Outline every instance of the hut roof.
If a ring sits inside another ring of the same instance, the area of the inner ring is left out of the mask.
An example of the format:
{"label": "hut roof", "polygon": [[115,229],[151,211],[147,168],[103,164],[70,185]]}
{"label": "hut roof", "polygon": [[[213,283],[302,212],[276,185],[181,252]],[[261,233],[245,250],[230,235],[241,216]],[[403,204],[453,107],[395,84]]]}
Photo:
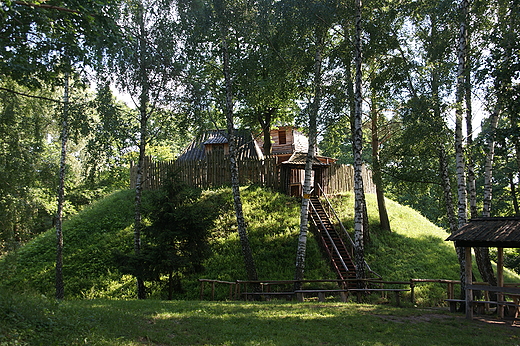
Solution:
{"label": "hut roof", "polygon": [[488,247],[511,248],[516,248],[520,247],[520,217],[492,217],[488,218],[478,218],[472,219],[455,233],[449,236],[446,240],[455,242],[455,246],[460,247]]}
{"label": "hut roof", "polygon": [[[203,160],[206,156],[205,145],[209,145],[228,144],[227,131],[223,130],[211,130],[206,132],[205,132],[198,138],[193,141],[189,145],[177,159],[181,161],[196,160]],[[260,149],[254,140],[250,131],[244,130],[236,130],[237,148],[237,159],[254,158],[263,158],[263,155]]]}
{"label": "hut roof", "polygon": [[[294,152],[289,159],[281,163],[284,163],[282,164],[301,165],[305,165],[306,163],[307,153],[305,152]],[[335,160],[332,159],[323,157],[316,155],[315,155],[313,159],[313,163],[311,164],[315,165],[328,166],[328,165]],[[330,160],[320,160],[320,158],[328,159]]]}

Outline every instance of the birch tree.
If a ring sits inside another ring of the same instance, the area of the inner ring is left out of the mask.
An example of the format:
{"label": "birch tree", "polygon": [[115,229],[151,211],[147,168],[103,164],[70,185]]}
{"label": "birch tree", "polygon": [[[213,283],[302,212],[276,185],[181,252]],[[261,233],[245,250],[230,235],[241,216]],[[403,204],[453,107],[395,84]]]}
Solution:
{"label": "birch tree", "polygon": [[[458,11],[460,16],[458,37],[457,40],[457,73],[455,97],[455,148],[458,198],[457,209],[458,226],[459,228],[465,225],[467,221],[467,191],[464,152],[464,140],[462,126],[463,125],[465,92],[465,80],[467,53],[467,27],[468,5],[468,0],[461,0]],[[466,265],[465,254],[466,248],[456,247],[460,265],[461,297],[465,297],[465,278],[466,274],[465,269]]]}
{"label": "birch tree", "polygon": [[[472,70],[475,66],[471,63],[474,61],[471,46],[472,37],[471,33],[477,26],[477,20],[472,19],[478,16],[470,16],[471,9],[469,1],[462,13],[462,20],[466,22],[466,50],[464,78],[464,97],[466,124],[467,157],[467,177],[468,195],[470,218],[478,218],[477,197],[475,166],[475,155],[476,149],[473,138],[474,135],[473,130],[472,83]],[[496,284],[496,278],[493,271],[488,247],[474,247],[476,261],[479,271],[483,280],[493,285]],[[484,192],[484,201],[486,198],[486,192]],[[485,177],[488,173],[484,172]],[[488,156],[487,159],[493,159]]]}
{"label": "birch tree", "polygon": [[[109,28],[103,31],[103,37],[112,37],[111,20],[106,20],[97,4],[73,1],[66,3],[59,1],[49,5],[38,2],[30,3],[20,1],[3,3],[0,12],[2,23],[0,42],[1,52],[0,73],[3,77],[8,76],[19,83],[35,89],[40,88],[45,84],[55,85],[57,79],[65,75],[63,84],[64,92],[61,113],[59,118],[62,125],[61,138],[61,149],[57,198],[56,227],[56,273],[55,282],[57,299],[64,299],[63,265],[63,244],[62,221],[65,198],[66,161],[69,126],[69,75],[81,66],[93,65],[92,51],[104,52],[100,37],[100,26],[106,24]],[[103,4],[110,6],[110,1]]]}
{"label": "birch tree", "polygon": [[236,146],[233,104],[233,85],[230,62],[228,22],[229,15],[226,10],[224,0],[214,0],[217,24],[219,28],[219,34],[221,49],[223,67],[222,71],[224,79],[225,89],[225,106],[224,111],[226,120],[229,149],[229,161],[234,205],[238,231],[242,249],[242,254],[244,258],[245,267],[247,274],[249,280],[258,280],[258,276],[247,232],[247,227],[244,217],[239,184],[239,175],[237,157],[237,150]]}
{"label": "birch tree", "polygon": [[[113,77],[117,86],[131,97],[137,110],[137,135],[135,139],[139,154],[138,155],[135,195],[134,224],[134,234],[133,245],[135,254],[139,256],[141,249],[142,212],[143,170],[147,145],[158,136],[172,120],[171,113],[159,111],[161,107],[171,107],[172,96],[177,90],[177,77],[180,71],[178,60],[179,36],[174,18],[175,8],[173,1],[158,3],[136,0],[129,0],[120,9],[120,26],[125,38],[124,43],[113,58],[115,71]],[[136,278],[137,297],[143,300],[146,296],[144,279],[139,274]]]}
{"label": "birch tree", "polygon": [[312,86],[313,90],[313,99],[309,111],[309,144],[306,157],[304,183],[303,186],[303,196],[300,211],[300,228],[296,258],[296,263],[295,280],[302,280],[304,275],[307,235],[308,229],[309,208],[311,191],[313,187],[311,183],[313,168],[313,163],[315,158],[317,134],[317,120],[320,107],[322,88],[322,67],[324,43],[324,33],[319,27],[315,32],[315,45],[314,68],[314,73]]}
{"label": "birch tree", "polygon": [[243,1],[210,0],[201,2],[189,1],[182,4],[180,14],[184,27],[187,39],[185,49],[190,60],[189,84],[200,86],[198,81],[206,77],[205,84],[196,89],[201,89],[203,95],[201,99],[214,126],[224,124],[229,148],[228,156],[235,214],[236,221],[244,266],[248,280],[256,281],[258,277],[242,205],[242,198],[240,193],[236,135],[236,103],[237,97],[242,91],[238,82],[239,66],[245,56],[245,50],[250,47],[247,34],[255,8],[250,8],[253,2]]}
{"label": "birch tree", "polygon": [[56,299],[64,299],[63,267],[63,232],[62,227],[63,211],[63,207],[65,200],[65,183],[66,167],[67,147],[69,132],[69,73],[66,72],[63,79],[63,102],[61,120],[61,149],[59,169],[58,195],[57,200],[56,227],[56,273],[55,277]]}
{"label": "birch tree", "polygon": [[456,160],[457,180],[458,202],[458,224],[460,228],[466,223],[467,217],[467,206],[466,202],[467,198],[466,178],[464,152],[463,119],[464,118],[465,82],[467,47],[467,35],[466,28],[468,0],[461,0],[459,7],[459,13],[460,17],[459,30],[457,42],[457,75],[455,107],[455,148]]}
{"label": "birch tree", "polygon": [[354,46],[355,52],[354,56],[355,66],[355,98],[354,130],[353,141],[354,165],[354,182],[355,204],[354,229],[354,254],[356,266],[356,278],[361,279],[365,278],[364,240],[363,238],[364,234],[363,226],[364,212],[363,204],[364,196],[364,190],[362,172],[363,165],[362,160],[363,137],[362,128],[362,33],[362,4],[361,0],[356,0],[355,5],[355,37]]}

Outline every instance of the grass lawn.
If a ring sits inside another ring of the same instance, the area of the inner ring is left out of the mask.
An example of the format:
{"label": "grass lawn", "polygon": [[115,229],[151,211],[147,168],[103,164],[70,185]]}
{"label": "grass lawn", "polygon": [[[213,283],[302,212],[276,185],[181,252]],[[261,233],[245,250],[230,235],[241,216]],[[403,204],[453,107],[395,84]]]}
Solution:
{"label": "grass lawn", "polygon": [[329,302],[324,303],[266,302],[232,302],[133,300],[75,300],[59,302],[44,298],[2,300],[2,309],[10,309],[10,314],[2,315],[0,322],[0,345],[325,345],[520,345],[520,327],[511,327],[509,322],[501,325],[465,320],[462,314],[452,314],[444,310],[415,308],[399,308],[386,305],[375,305]]}

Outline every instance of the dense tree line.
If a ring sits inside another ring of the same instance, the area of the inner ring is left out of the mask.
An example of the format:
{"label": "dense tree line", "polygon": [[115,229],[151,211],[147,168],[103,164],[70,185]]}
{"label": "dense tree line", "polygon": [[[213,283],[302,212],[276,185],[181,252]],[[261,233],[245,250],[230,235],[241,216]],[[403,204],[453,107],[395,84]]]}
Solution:
{"label": "dense tree line", "polygon": [[[39,2],[3,1],[0,5],[0,170],[0,220],[1,252],[9,251],[50,227],[56,226],[59,252],[61,219],[103,194],[126,186],[128,162],[135,159],[138,169],[135,200],[134,255],[141,255],[142,208],[141,170],[145,155],[172,159],[192,135],[213,127],[226,129],[230,142],[230,169],[237,178],[233,141],[235,128],[248,127],[258,133],[282,122],[303,127],[311,139],[303,196],[310,194],[310,170],[314,148],[360,170],[362,163],[371,166],[377,187],[381,229],[391,231],[383,195],[418,209],[432,221],[453,232],[470,217],[485,216],[519,215],[518,186],[520,177],[519,84],[519,4],[512,0],[368,1],[340,0],[205,0],[173,1],[117,0],[57,1]],[[363,269],[363,245],[371,238],[367,227],[361,176],[356,174],[356,263]],[[234,204],[245,264],[250,280],[257,277],[242,210],[238,179],[233,179]],[[303,197],[295,279],[304,277],[308,200]],[[115,100],[113,90],[126,94],[133,102],[129,107]],[[139,297],[144,298],[144,284],[138,275]],[[270,141],[265,140],[264,151],[270,153]]]}

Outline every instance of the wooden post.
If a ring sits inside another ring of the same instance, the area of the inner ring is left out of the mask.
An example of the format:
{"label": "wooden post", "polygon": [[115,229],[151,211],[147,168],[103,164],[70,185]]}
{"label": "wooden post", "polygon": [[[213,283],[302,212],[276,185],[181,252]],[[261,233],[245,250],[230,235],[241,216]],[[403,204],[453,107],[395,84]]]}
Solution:
{"label": "wooden post", "polygon": [[204,286],[204,281],[201,281],[200,294],[200,300],[203,300]]}
{"label": "wooden post", "polygon": [[296,293],[297,299],[300,302],[304,302],[304,294],[302,292],[298,292]]}
{"label": "wooden post", "polygon": [[472,306],[473,294],[472,290],[468,288],[472,283],[472,264],[471,247],[465,247],[465,276],[466,292],[465,297],[466,303],[465,301],[466,317],[468,319],[473,319],[473,308]]}
{"label": "wooden post", "polygon": [[240,281],[239,283],[237,279],[235,286],[235,299],[238,300],[240,299],[241,293],[241,286]]}
{"label": "wooden post", "polygon": [[412,278],[410,281],[411,297],[411,303],[414,304],[415,304],[415,284]]}
{"label": "wooden post", "polygon": [[[497,248],[497,281],[498,287],[503,287],[504,285],[503,267],[504,263],[503,248]],[[502,305],[498,304],[498,317],[503,319],[504,315],[504,305]],[[502,302],[500,301],[504,301],[504,297],[503,293],[499,292],[498,291],[497,297],[497,301]]]}
{"label": "wooden post", "polygon": [[448,299],[454,299],[454,283],[452,282],[448,282],[447,285],[447,293]]}
{"label": "wooden post", "polygon": [[325,293],[323,292],[318,292],[318,301],[321,302],[325,302]]}
{"label": "wooden post", "polygon": [[400,306],[400,293],[399,291],[395,291],[395,296],[396,306]]}

